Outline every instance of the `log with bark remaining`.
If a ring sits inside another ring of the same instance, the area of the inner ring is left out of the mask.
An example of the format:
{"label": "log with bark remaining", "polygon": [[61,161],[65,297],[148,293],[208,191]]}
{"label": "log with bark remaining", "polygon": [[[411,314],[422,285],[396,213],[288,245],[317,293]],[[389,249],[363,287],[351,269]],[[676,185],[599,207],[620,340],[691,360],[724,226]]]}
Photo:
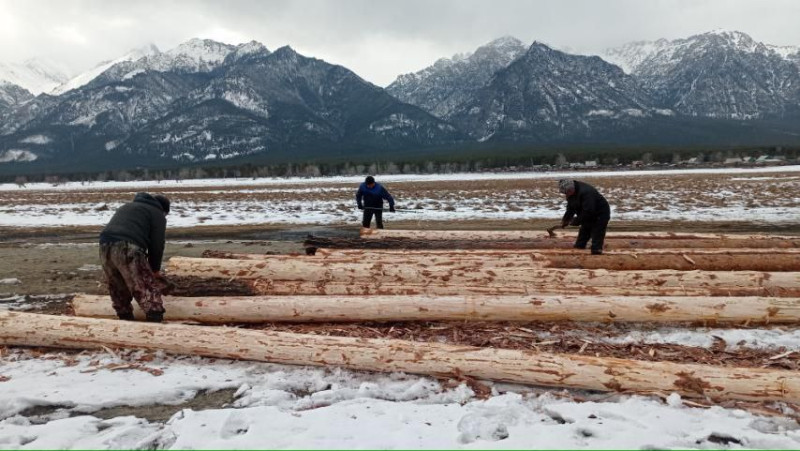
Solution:
{"label": "log with bark remaining", "polygon": [[170,353],[298,365],[337,366],[359,370],[389,372],[399,371],[433,376],[467,376],[482,379],[543,386],[608,391],[643,392],[677,392],[686,397],[706,397],[713,400],[781,401],[800,402],[800,375],[796,371],[653,362],[518,350],[483,348],[396,340],[335,337],[211,327],[148,323],[86,318],[54,316],[14,312],[0,312],[0,344],[16,346],[38,346],[83,349],[110,347],[161,350]]}
{"label": "log with bark remaining", "polygon": [[[360,228],[360,237],[367,239],[376,239],[395,238],[419,240],[471,240],[488,241],[495,240],[504,241],[550,239],[560,239],[574,242],[578,231],[557,231],[554,238],[550,238],[548,232],[532,230],[500,231],[474,230],[415,230],[393,229],[374,229]],[[796,248],[800,243],[800,237],[759,234],[718,234],[696,233],[652,232],[612,232],[606,234],[606,238],[641,240],[689,240],[752,241],[756,240],[779,241],[789,241],[794,243]]]}
{"label": "log with bark remaining", "polygon": [[[329,238],[310,236],[304,242],[307,253],[313,254],[317,248],[346,249],[505,249],[509,250],[532,249],[571,249],[574,243],[572,240],[543,238],[539,239],[514,240],[429,240],[398,238],[365,239],[341,238]],[[605,250],[636,249],[682,249],[739,248],[743,247],[764,249],[769,248],[781,249],[792,248],[800,248],[800,240],[782,239],[761,239],[757,240],[727,239],[648,239],[606,238],[605,243]]]}
{"label": "log with bark remaining", "polygon": [[[707,324],[733,322],[764,323],[800,323],[800,298],[735,297],[731,298],[696,297],[560,296],[375,296],[367,298],[359,296],[264,296],[242,297],[165,297],[166,319],[207,323],[327,322],[396,321],[506,321],[525,322],[548,321],[663,322],[686,322]],[[109,296],[78,294],[71,302],[75,316],[116,318]],[[136,318],[143,319],[144,315],[137,305],[135,309]]]}
{"label": "log with bark remaining", "polygon": [[487,267],[506,267],[630,270],[657,270],[664,269],[688,271],[693,270],[716,271],[773,271],[777,272],[800,271],[800,254],[795,248],[783,253],[779,250],[748,249],[744,250],[709,251],[697,250],[652,250],[642,253],[621,251],[611,252],[598,256],[572,252],[522,251],[509,252],[499,251],[455,251],[451,252],[437,251],[372,251],[356,250],[338,254],[319,252],[312,256],[283,256],[259,254],[244,254],[220,252],[204,252],[202,257],[244,260],[267,260],[273,262],[307,261],[314,262],[361,264],[366,261],[374,261],[386,265],[454,266],[471,262]]}
{"label": "log with bark remaining", "polygon": [[371,284],[421,285],[446,284],[455,287],[486,287],[508,285],[537,290],[598,288],[603,287],[615,289],[607,294],[637,294],[649,287],[669,288],[673,290],[702,289],[737,295],[744,289],[750,295],[800,297],[800,273],[788,272],[727,271],[610,271],[602,269],[554,269],[486,267],[479,262],[468,262],[447,267],[394,266],[377,263],[336,263],[300,261],[239,260],[173,257],[166,266],[170,274],[187,277],[264,280],[301,281],[323,284],[330,282],[354,285]]}

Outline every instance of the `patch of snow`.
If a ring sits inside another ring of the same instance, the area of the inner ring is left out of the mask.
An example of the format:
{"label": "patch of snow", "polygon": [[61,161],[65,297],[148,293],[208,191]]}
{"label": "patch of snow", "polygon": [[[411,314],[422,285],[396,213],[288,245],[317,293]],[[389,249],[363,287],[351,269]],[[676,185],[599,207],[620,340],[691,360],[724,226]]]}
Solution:
{"label": "patch of snow", "polygon": [[612,111],[604,109],[599,109],[601,110],[592,110],[590,111],[585,115],[590,116],[595,116],[612,117],[616,114]]}
{"label": "patch of snow", "polygon": [[19,162],[31,162],[37,160],[38,156],[34,153],[28,150],[22,149],[10,149],[0,153],[0,163]]}
{"label": "patch of snow", "polygon": [[20,143],[31,144],[38,144],[43,145],[52,142],[52,139],[45,135],[38,134],[38,135],[29,136],[20,141]]}
{"label": "patch of snow", "polygon": [[642,111],[643,110],[633,108],[630,108],[622,110],[623,113],[633,117],[643,117],[647,115]]}
{"label": "patch of snow", "polygon": [[131,71],[125,74],[122,78],[123,82],[125,80],[129,80],[140,74],[146,73],[146,69],[139,68]]}
{"label": "patch of snow", "polygon": [[22,283],[19,279],[15,278],[3,278],[5,279],[0,279],[0,285],[14,285]]}
{"label": "patch of snow", "polygon": [[[708,439],[712,435],[736,438],[744,448],[800,448],[798,425],[789,418],[757,416],[742,410],[717,407],[699,409],[686,407],[678,394],[669,394],[666,401],[636,396],[616,396],[604,401],[580,402],[549,394],[533,394],[527,387],[506,386],[502,395],[493,383],[494,396],[479,401],[465,385],[447,391],[434,379],[400,374],[382,374],[215,359],[166,357],[160,354],[142,365],[164,371],[160,377],[132,369],[104,370],[103,365],[139,362],[142,352],[120,353],[122,359],[103,353],[64,355],[62,359],[38,359],[26,351],[13,350],[1,358],[0,374],[9,379],[0,384],[0,441],[3,447],[129,449],[251,449],[255,448],[326,449],[371,449],[578,448],[647,449],[719,447]],[[181,409],[163,425],[128,416],[103,421],[90,415],[102,407],[179,404],[195,396],[201,390],[214,391],[226,388],[237,389],[234,406],[200,411]],[[69,410],[32,420],[17,414],[33,406],[65,406]]]}

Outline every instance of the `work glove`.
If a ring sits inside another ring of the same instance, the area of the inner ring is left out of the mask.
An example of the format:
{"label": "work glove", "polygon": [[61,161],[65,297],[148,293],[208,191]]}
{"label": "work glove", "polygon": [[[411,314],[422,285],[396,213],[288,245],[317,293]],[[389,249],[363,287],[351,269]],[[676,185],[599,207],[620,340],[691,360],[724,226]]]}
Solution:
{"label": "work glove", "polygon": [[390,206],[389,211],[390,212],[395,212],[395,210],[394,206]]}
{"label": "work glove", "polygon": [[364,206],[359,204],[358,207],[359,210],[363,210],[364,208]]}

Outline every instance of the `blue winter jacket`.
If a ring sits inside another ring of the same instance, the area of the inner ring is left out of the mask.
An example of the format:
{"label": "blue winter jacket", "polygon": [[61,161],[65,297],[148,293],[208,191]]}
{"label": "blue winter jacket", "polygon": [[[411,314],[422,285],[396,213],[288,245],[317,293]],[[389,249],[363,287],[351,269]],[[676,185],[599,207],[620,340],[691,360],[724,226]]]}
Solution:
{"label": "blue winter jacket", "polygon": [[356,201],[359,208],[365,207],[370,208],[383,209],[383,199],[388,200],[391,209],[394,205],[394,200],[387,190],[381,185],[376,182],[371,189],[367,187],[366,183],[362,183],[359,187],[356,196]]}

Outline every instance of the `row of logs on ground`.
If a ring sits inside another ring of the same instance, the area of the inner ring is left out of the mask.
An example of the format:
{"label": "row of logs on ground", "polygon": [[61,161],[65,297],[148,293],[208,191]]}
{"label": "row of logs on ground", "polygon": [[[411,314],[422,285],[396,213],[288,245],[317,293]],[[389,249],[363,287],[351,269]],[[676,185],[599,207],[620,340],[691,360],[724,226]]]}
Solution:
{"label": "row of logs on ground", "polygon": [[390,339],[375,339],[291,333],[219,325],[286,322],[507,321],[526,323],[541,321],[648,322],[733,325],[750,324],[797,324],[800,319],[800,237],[649,233],[609,233],[606,253],[597,257],[571,247],[575,235],[519,232],[364,230],[360,239],[308,238],[307,255],[211,254],[203,258],[173,257],[166,270],[176,285],[173,295],[165,298],[167,324],[116,321],[107,296],[77,295],[73,302],[74,316],[54,316],[0,311],[0,344],[94,349],[106,347],[157,349],[173,353],[305,365],[330,365],[369,371],[398,371],[442,377],[466,377],[543,386],[637,393],[675,393],[714,400],[777,401],[800,402],[800,375],[793,371],[763,368],[719,366],[469,346]]}

